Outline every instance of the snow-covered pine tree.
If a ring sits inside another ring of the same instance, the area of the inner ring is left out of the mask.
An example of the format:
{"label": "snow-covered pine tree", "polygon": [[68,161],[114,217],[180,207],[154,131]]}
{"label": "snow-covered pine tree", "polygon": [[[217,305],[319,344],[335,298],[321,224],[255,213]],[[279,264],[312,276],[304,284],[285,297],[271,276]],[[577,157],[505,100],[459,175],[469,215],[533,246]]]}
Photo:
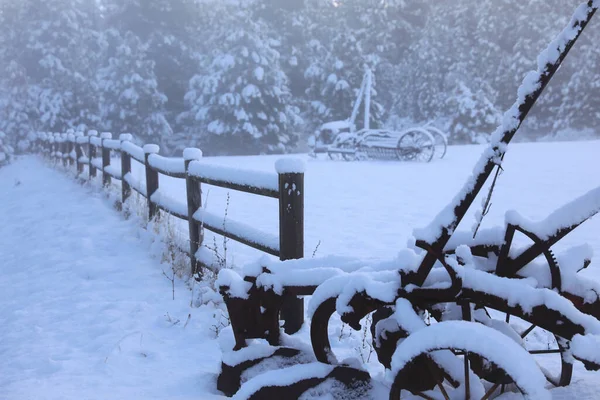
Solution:
{"label": "snow-covered pine tree", "polygon": [[154,62],[154,70],[158,91],[165,95],[164,116],[172,127],[177,131],[180,127],[176,126],[176,116],[185,111],[184,96],[188,89],[189,79],[196,73],[195,68],[201,53],[206,50],[203,44],[211,32],[204,29],[207,21],[203,14],[210,13],[213,7],[205,2],[200,6],[196,0],[106,0],[105,4],[107,9],[105,25],[107,29],[113,29],[124,35],[128,30],[137,36],[146,48],[146,58]]}
{"label": "snow-covered pine tree", "polygon": [[210,58],[206,60],[205,70],[191,79],[190,88],[185,98],[190,110],[180,118],[195,121],[195,126],[188,122],[188,135],[202,134],[194,144],[199,143],[206,152],[212,154],[240,154],[281,153],[293,150],[298,136],[295,128],[301,121],[298,108],[292,105],[287,76],[282,70],[280,53],[274,48],[275,44],[269,34],[268,29],[262,22],[251,19],[247,13],[232,11],[226,23],[231,29],[223,31],[222,37],[215,37],[215,49]]}
{"label": "snow-covered pine tree", "polygon": [[[477,71],[464,70],[470,65],[463,58],[470,58],[469,52],[473,51],[472,46],[474,36],[469,30],[473,23],[472,10],[473,0],[454,0],[452,1],[431,3],[424,24],[410,45],[408,50],[399,62],[398,75],[398,88],[395,93],[395,111],[410,120],[420,123],[440,119],[447,116],[452,117],[451,113],[446,113],[445,102],[455,88],[447,84],[446,77],[454,66],[455,76],[467,76],[470,72],[476,75]],[[456,71],[458,65],[463,71]]]}
{"label": "snow-covered pine tree", "polygon": [[7,142],[7,137],[4,132],[0,131],[0,167],[4,166],[11,162],[14,152],[13,148]]}
{"label": "snow-covered pine tree", "polygon": [[141,39],[133,33],[128,31],[123,37],[117,30],[109,30],[104,33],[110,54],[114,54],[98,72],[97,83],[101,101],[100,113],[104,129],[125,132],[131,132],[142,143],[163,144],[173,132],[165,116],[164,106],[167,100],[165,95],[158,90],[157,80],[154,69],[154,61],[148,59],[148,46],[142,43]]}
{"label": "snow-covered pine tree", "polygon": [[[365,70],[368,66],[363,58],[358,55],[355,38],[351,33],[339,33],[331,42],[331,47],[322,45],[320,41],[312,40],[310,51],[314,54],[323,54],[323,57],[313,56],[313,62],[306,68],[305,77],[308,83],[306,94],[309,106],[307,117],[313,124],[312,129],[325,122],[349,119],[351,115],[353,107],[360,89]],[[373,80],[373,85],[371,91],[371,128],[381,125],[382,108],[376,100],[376,75]],[[355,122],[360,125],[356,129],[362,128],[363,108]]]}
{"label": "snow-covered pine tree", "polygon": [[450,85],[454,87],[449,93],[449,97],[446,101],[448,113],[452,116],[449,131],[450,135],[449,139],[450,143],[488,143],[489,136],[500,123],[501,113],[494,105],[493,90],[484,82],[480,80],[470,81],[461,80],[460,76],[454,76],[448,80]]}
{"label": "snow-covered pine tree", "polygon": [[[120,130],[120,119],[99,121],[97,71],[109,67],[109,58],[117,58],[117,45],[99,39],[98,30],[115,30],[122,41],[130,30],[145,48],[144,59],[155,63],[152,73],[143,78],[156,80],[156,93],[164,99],[154,103],[155,120],[165,120],[176,132],[171,142],[179,148],[201,144],[193,141],[206,129],[190,112],[193,105],[182,97],[189,91],[192,99],[199,97],[198,87],[190,87],[190,77],[217,73],[213,60],[234,48],[226,38],[243,28],[252,31],[235,13],[240,12],[260,27],[258,35],[270,50],[279,54],[274,68],[287,76],[285,104],[299,107],[306,124],[295,133],[312,133],[315,127],[328,120],[348,118],[366,64],[374,70],[378,101],[388,115],[396,115],[418,123],[432,120],[451,121],[455,116],[447,101],[459,87],[448,83],[447,76],[458,76],[474,95],[481,92],[500,110],[512,104],[516,87],[525,73],[536,66],[534,58],[565,23],[570,10],[582,0],[451,0],[436,2],[412,0],[253,0],[249,1],[187,0],[22,0],[1,2],[0,10],[0,99],[2,103],[0,129],[4,129],[10,143],[16,148],[19,132],[43,130],[61,131],[69,127],[84,126]],[[523,131],[531,139],[552,134],[558,130],[596,128],[599,117],[595,83],[598,79],[597,57],[600,52],[589,38],[598,29],[593,29],[578,44],[526,121]],[[491,89],[474,86],[476,82],[486,82]],[[22,125],[26,114],[31,126]],[[17,69],[22,78],[14,79]]]}
{"label": "snow-covered pine tree", "polygon": [[29,136],[31,132],[34,132],[39,124],[38,120],[37,101],[36,97],[37,91],[35,86],[30,86],[28,80],[26,73],[25,68],[12,59],[7,65],[0,79],[0,130],[8,136],[4,138],[4,145],[12,144],[19,149],[24,151],[28,149],[29,145]]}
{"label": "snow-covered pine tree", "polygon": [[279,41],[277,49],[280,54],[280,63],[289,80],[290,91],[294,99],[300,101],[304,94],[305,83],[304,72],[307,64],[304,52],[311,22],[305,0],[254,0],[251,4],[251,8],[253,17],[269,27],[270,35]]}
{"label": "snow-covered pine tree", "polygon": [[186,74],[185,93],[180,100],[183,104],[182,110],[176,117],[174,123],[174,133],[169,142],[170,150],[178,154],[187,147],[202,147],[202,124],[190,112],[192,105],[185,95],[194,97],[193,89],[190,83],[193,77],[210,73],[212,60],[214,52],[223,46],[222,39],[230,30],[234,20],[231,16],[231,5],[220,0],[201,0],[202,7],[198,7],[195,18],[194,36],[198,39],[194,46],[194,65],[190,73]]}
{"label": "snow-covered pine tree", "polygon": [[[570,54],[573,58],[568,59],[561,67],[546,90],[537,107],[532,112],[525,124],[525,128],[529,130],[529,139],[534,140],[543,136],[552,136],[564,130],[576,130],[590,128],[597,128],[600,121],[594,111],[598,111],[598,94],[600,72],[598,68],[599,53],[598,46],[590,43],[597,43],[598,37],[598,21],[593,21],[588,34],[583,36]],[[535,54],[544,49],[544,42],[556,35],[563,26],[568,23],[569,9],[572,9],[581,2],[574,0],[549,0],[545,2],[538,0],[534,5],[540,14],[529,27],[532,31],[529,35],[535,39],[530,42],[532,55],[528,57],[530,70],[536,63]]]}
{"label": "snow-covered pine tree", "polygon": [[417,38],[418,32],[424,23],[429,6],[426,2],[421,2],[401,0],[387,0],[383,2],[379,0],[344,0],[336,9],[336,14],[340,14],[345,31],[351,32],[356,41],[356,45],[366,63],[376,72],[375,76],[378,86],[387,89],[378,91],[377,100],[386,112],[396,113],[400,110],[393,110],[394,96],[400,83],[398,78],[401,72],[397,68],[406,57],[409,46]]}
{"label": "snow-covered pine tree", "polygon": [[[472,47],[476,51],[471,53],[472,63],[469,67],[469,71],[479,71],[478,76],[486,81],[497,93],[497,108],[504,109],[514,102],[514,93],[526,73],[536,67],[537,62],[535,58],[568,21],[570,11],[579,4],[580,0],[533,0],[526,2],[510,0],[499,1],[493,0],[483,0],[475,7],[470,7],[475,14],[476,28],[473,35],[477,40]],[[572,86],[570,82],[576,78],[576,71],[581,71],[588,76],[593,76],[595,69],[585,67],[585,59],[596,52],[585,53],[575,50],[570,55],[570,60],[562,66],[525,122],[522,131],[531,139],[551,133],[557,123],[569,118],[561,113],[572,104],[576,104],[579,100],[565,98],[563,91]],[[584,35],[577,48],[590,38]]]}
{"label": "snow-covered pine tree", "polygon": [[15,60],[26,69],[32,89],[37,89],[37,106],[40,116],[40,121],[47,129],[60,131],[83,124],[87,125],[96,121],[96,96],[92,89],[93,70],[97,61],[96,28],[99,15],[95,0],[24,0],[17,3],[20,8],[16,14],[20,19],[17,29],[26,37],[25,44]]}
{"label": "snow-covered pine tree", "polygon": [[[307,105],[306,118],[311,124],[308,128],[313,130],[324,122],[349,119],[359,91],[366,67],[373,71],[373,84],[371,90],[370,127],[381,127],[384,107],[379,103],[376,89],[378,80],[377,66],[381,60],[376,54],[367,52],[363,42],[369,35],[370,23],[374,21],[373,10],[364,18],[359,14],[370,7],[363,8],[354,1],[336,3],[313,1],[306,2],[311,20],[308,39],[304,53],[309,61],[304,74],[307,84],[305,94]],[[357,129],[362,128],[363,108],[357,119]]]}
{"label": "snow-covered pine tree", "polygon": [[554,107],[555,117],[551,118],[552,127],[549,134],[556,134],[561,131],[572,130],[571,139],[576,140],[581,136],[576,131],[590,129],[595,132],[600,132],[600,67],[600,52],[597,45],[600,40],[600,26],[597,21],[593,21],[594,25],[579,42],[573,51],[581,54],[577,63],[567,63],[562,71],[558,70],[557,74],[570,75],[568,82],[559,88],[554,88],[560,98],[560,102],[556,102]]}

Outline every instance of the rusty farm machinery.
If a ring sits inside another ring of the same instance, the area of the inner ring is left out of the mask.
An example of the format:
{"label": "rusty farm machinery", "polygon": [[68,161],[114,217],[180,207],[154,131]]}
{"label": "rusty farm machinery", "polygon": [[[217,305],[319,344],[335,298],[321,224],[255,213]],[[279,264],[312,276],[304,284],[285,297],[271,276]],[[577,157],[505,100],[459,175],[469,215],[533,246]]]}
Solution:
{"label": "rusty farm machinery", "polygon": [[[235,344],[232,349],[225,349],[217,385],[222,392],[238,399],[296,399],[325,392],[330,398],[372,398],[373,387],[384,387],[387,398],[395,400],[407,393],[426,399],[488,399],[508,394],[536,400],[550,398],[549,386],[566,386],[571,382],[574,362],[580,362],[588,370],[600,370],[600,283],[585,278],[579,272],[592,264],[588,246],[578,246],[556,254],[554,245],[600,210],[600,186],[562,207],[542,221],[532,222],[514,212],[508,212],[504,226],[472,233],[456,230],[492,173],[500,169],[509,143],[600,5],[598,0],[590,0],[580,5],[567,26],[538,58],[538,69],[527,75],[512,106],[462,189],[427,228],[416,230],[414,244],[401,251],[395,260],[374,265],[341,258],[309,259],[257,263],[238,273],[231,270],[220,271],[218,283],[229,313]],[[337,356],[330,340],[332,317],[336,315],[353,329],[370,329],[373,345],[383,373],[372,375],[359,363]],[[290,331],[280,331],[280,312],[289,298],[309,295],[310,345]],[[528,339],[537,332],[549,339],[545,348],[531,348]],[[539,357],[555,357],[551,372],[536,362]]]}

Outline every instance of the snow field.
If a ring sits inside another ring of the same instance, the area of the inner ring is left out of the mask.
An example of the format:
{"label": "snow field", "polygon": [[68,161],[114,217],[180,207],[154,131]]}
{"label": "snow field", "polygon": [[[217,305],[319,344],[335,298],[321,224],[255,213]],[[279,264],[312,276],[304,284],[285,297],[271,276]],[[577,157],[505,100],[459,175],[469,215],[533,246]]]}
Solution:
{"label": "snow field", "polygon": [[[211,330],[214,308],[190,309],[186,287],[177,281],[176,300],[171,300],[170,283],[162,274],[163,266],[148,254],[148,239],[130,222],[124,221],[105,201],[56,172],[44,169],[40,161],[26,158],[0,172],[0,184],[11,189],[0,194],[0,203],[7,206],[8,222],[0,228],[2,254],[30,248],[24,238],[44,244],[23,255],[23,251],[10,258],[3,287],[9,287],[0,314],[4,326],[17,327],[7,343],[0,343],[0,353],[14,361],[0,377],[0,386],[14,398],[104,398],[108,387],[112,398],[199,398],[214,397],[214,380],[222,356]],[[480,146],[450,147],[447,159],[428,164],[373,162],[349,163],[306,159],[306,256],[336,256],[373,261],[394,260],[411,235],[412,229],[427,225],[463,184],[484,147]],[[485,217],[482,229],[504,224],[504,213],[512,208],[533,221],[543,219],[565,203],[597,187],[599,181],[593,172],[600,142],[571,143],[512,144],[503,165],[505,170],[495,191],[491,213]],[[204,185],[203,197],[207,211],[227,217],[267,232],[278,233],[276,200]],[[338,323],[330,325],[332,346],[337,355],[368,358],[368,349],[362,348],[362,334]],[[551,390],[554,399],[574,398],[593,399],[599,387],[597,374],[586,372],[577,364],[573,386]],[[274,173],[275,157],[204,158],[212,164]],[[587,222],[560,242],[559,248],[588,242],[598,255],[600,248],[598,217]],[[239,267],[256,260],[260,254],[244,246],[228,241],[228,264]],[[160,176],[160,191],[185,202],[184,181]],[[43,221],[43,236],[30,229],[25,233],[16,235],[22,227],[36,226],[25,221]],[[132,177],[143,182],[143,168],[132,160]],[[583,274],[600,281],[596,261]],[[459,229],[470,230],[476,210],[472,210]],[[372,353],[369,369],[376,374],[382,373]],[[184,221],[177,228],[185,238],[187,225]],[[167,314],[181,321],[174,325],[163,316]],[[182,328],[189,312],[193,315],[186,328]],[[303,327],[300,336],[307,340],[307,327]],[[206,243],[212,245],[212,236],[207,232]],[[24,316],[12,310],[28,310]],[[53,264],[52,275],[45,271]],[[17,179],[23,182],[12,188]]]}
{"label": "snow field", "polygon": [[[451,146],[446,159],[425,164],[369,161],[348,163],[306,158],[305,185],[305,257],[334,255],[364,259],[387,260],[394,258],[412,236],[413,230],[427,226],[437,214],[455,195],[472,171],[472,167],[486,146]],[[504,169],[496,187],[490,212],[484,219],[481,229],[503,226],[506,212],[513,210],[532,221],[544,219],[557,209],[600,185],[600,178],[595,179],[592,169],[600,149],[600,141],[580,142],[514,144],[510,146],[503,165]],[[278,234],[278,210],[277,200],[203,184],[203,208],[214,215],[245,224],[272,235]],[[274,164],[282,156],[262,156],[258,157],[223,157],[205,158],[203,163],[261,171],[265,173],[274,173]],[[587,242],[600,255],[600,245],[596,233],[600,228],[600,218],[592,218],[562,240],[555,248],[559,250]],[[255,260],[262,254],[229,240],[230,263],[238,268]],[[160,190],[185,203],[185,181],[160,175]],[[470,233],[482,197],[487,195],[487,184],[458,229]],[[143,166],[132,160],[132,175],[144,182]],[[207,232],[206,243],[213,243],[212,234]],[[186,224],[181,224],[181,233],[187,232]],[[217,237],[217,242],[221,243],[223,238]]]}

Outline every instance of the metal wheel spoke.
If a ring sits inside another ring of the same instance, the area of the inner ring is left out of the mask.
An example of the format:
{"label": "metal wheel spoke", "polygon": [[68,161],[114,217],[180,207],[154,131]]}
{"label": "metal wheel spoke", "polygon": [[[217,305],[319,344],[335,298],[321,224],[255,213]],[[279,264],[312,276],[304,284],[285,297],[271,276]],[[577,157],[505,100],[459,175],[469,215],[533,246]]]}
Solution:
{"label": "metal wheel spoke", "polygon": [[465,383],[465,399],[470,399],[470,373],[468,354],[467,352],[464,357],[464,363]]}
{"label": "metal wheel spoke", "polygon": [[[486,400],[490,398],[490,397],[496,390],[500,384],[496,383],[489,389],[481,399],[482,400]],[[504,390],[504,385],[502,385],[502,390]]]}
{"label": "metal wheel spoke", "polygon": [[434,363],[431,359],[428,359],[427,364],[430,371],[430,372],[436,381],[436,383],[443,395],[445,400],[450,400],[450,398],[446,390],[443,385],[443,379],[438,379],[436,372],[434,368],[435,364]]}
{"label": "metal wheel spoke", "polygon": [[532,324],[531,326],[520,335],[522,339],[526,337],[526,336],[537,326]]}
{"label": "metal wheel spoke", "polygon": [[419,393],[414,394],[419,397],[423,398],[427,400],[435,400],[435,399],[431,397],[419,392]]}
{"label": "metal wheel spoke", "polygon": [[532,354],[559,354],[563,352],[561,349],[549,349],[547,350],[529,350],[529,353]]}
{"label": "metal wheel spoke", "polygon": [[450,398],[446,390],[443,386],[443,382],[439,381],[438,380],[437,384],[444,397],[445,400],[450,400]]}

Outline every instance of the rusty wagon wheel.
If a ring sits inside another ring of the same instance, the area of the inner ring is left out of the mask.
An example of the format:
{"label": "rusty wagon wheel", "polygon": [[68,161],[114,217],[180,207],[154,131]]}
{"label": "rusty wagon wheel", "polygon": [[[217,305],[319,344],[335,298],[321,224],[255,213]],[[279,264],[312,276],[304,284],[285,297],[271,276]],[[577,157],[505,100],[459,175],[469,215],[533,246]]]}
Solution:
{"label": "rusty wagon wheel", "polygon": [[[488,400],[502,395],[498,389],[501,384],[488,382],[480,373],[477,362],[482,361],[487,366],[503,373],[511,382],[510,390],[519,392],[529,399],[548,398],[549,394],[546,389],[544,376],[526,351],[503,334],[493,329],[474,322],[462,321],[447,321],[432,325],[413,333],[400,342],[392,358],[392,372],[395,374],[389,400],[399,400],[403,390],[409,392],[416,396],[427,399],[443,399],[448,400],[452,398]],[[421,376],[417,378],[410,370],[417,364],[424,365],[426,370],[421,369]],[[417,381],[424,378],[433,383],[425,387]]]}
{"label": "rusty wagon wheel", "polygon": [[[555,386],[566,386],[570,384],[572,377],[573,366],[571,357],[567,356],[565,351],[569,346],[568,341],[530,322],[525,315],[514,315],[480,304],[473,304],[474,315],[471,315],[471,309],[463,305],[463,319],[474,320],[489,326],[494,326],[520,342],[538,361],[554,364],[553,372],[545,368],[543,371],[548,381]],[[528,260],[527,253],[541,254],[547,263],[551,289],[561,292],[562,282],[560,268],[556,259],[550,248],[550,243],[547,243],[535,234],[515,225],[508,224],[504,244],[501,248],[497,264],[496,274],[503,275],[516,276]],[[532,245],[514,260],[509,261],[508,257],[515,235],[518,231],[532,241]],[[547,342],[545,348],[540,348],[531,342],[534,337],[545,337]],[[505,385],[504,378],[492,373],[489,378]],[[523,257],[524,261],[517,261]],[[510,270],[505,270],[508,265]]]}
{"label": "rusty wagon wheel", "polygon": [[[542,370],[548,382],[555,386],[567,386],[571,383],[573,369],[572,358],[565,354],[569,346],[568,341],[526,320],[526,316],[514,316],[508,313],[502,312],[486,306],[474,305],[472,314],[470,309],[463,305],[462,310],[463,319],[478,322],[504,333],[530,353],[538,363],[543,362],[544,366]],[[505,386],[514,382],[500,371],[488,368],[484,373],[485,365],[473,358],[473,363],[481,368],[481,374],[484,374],[487,381],[500,385],[500,391],[503,392]],[[540,346],[539,340],[536,344],[534,338],[547,340],[545,346]]]}

